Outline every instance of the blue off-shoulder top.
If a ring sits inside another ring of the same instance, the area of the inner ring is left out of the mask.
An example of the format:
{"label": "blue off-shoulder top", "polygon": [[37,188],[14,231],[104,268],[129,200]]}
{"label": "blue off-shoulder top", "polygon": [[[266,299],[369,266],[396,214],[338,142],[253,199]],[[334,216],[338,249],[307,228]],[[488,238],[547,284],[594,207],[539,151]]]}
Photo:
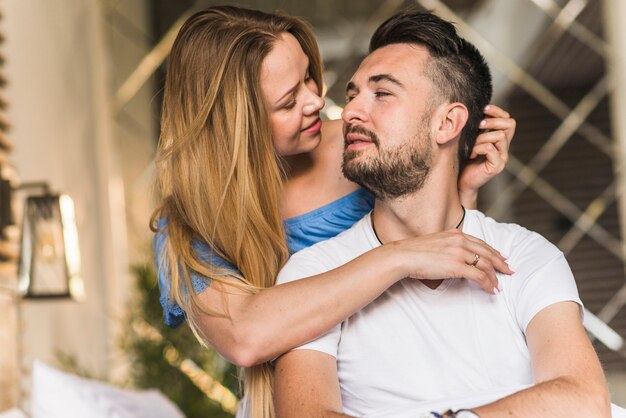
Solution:
{"label": "blue off-shoulder top", "polygon": [[[288,247],[291,254],[316,243],[334,237],[350,227],[373,209],[374,203],[374,195],[363,189],[359,189],[349,194],[320,208],[307,213],[284,221]],[[170,297],[170,276],[168,267],[164,261],[164,257],[167,241],[167,220],[163,217],[158,224],[158,231],[155,235],[153,242],[158,275],[158,281],[160,292],[160,302],[164,312],[164,323],[171,327],[176,327],[185,321],[185,311]],[[234,272],[239,273],[236,267],[221,258],[204,242],[194,241],[193,245],[194,249],[202,260]],[[192,284],[195,292],[199,293],[205,290],[211,283],[210,279],[197,274],[192,274]]]}

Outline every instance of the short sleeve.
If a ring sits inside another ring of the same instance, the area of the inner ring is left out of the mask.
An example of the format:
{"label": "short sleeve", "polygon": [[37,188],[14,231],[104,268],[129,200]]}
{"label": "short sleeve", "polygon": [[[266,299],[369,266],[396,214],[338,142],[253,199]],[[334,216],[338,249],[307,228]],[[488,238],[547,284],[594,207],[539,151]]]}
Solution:
{"label": "short sleeve", "polygon": [[[170,289],[171,278],[170,267],[167,262],[166,254],[167,242],[167,221],[160,219],[158,223],[158,230],[155,234],[153,243],[159,288],[160,292],[160,303],[163,309],[164,317],[164,323],[173,328],[177,327],[187,319],[184,310],[172,299]],[[193,247],[201,260],[206,262],[228,270],[233,271],[233,278],[238,274],[237,269],[217,255],[206,243],[198,241],[193,241]],[[211,283],[211,279],[192,271],[191,279],[194,292],[198,294],[207,289]]]}
{"label": "short sleeve", "polygon": [[160,303],[162,307],[164,315],[164,323],[173,328],[178,326],[185,321],[185,314],[181,307],[171,298],[170,289],[170,270],[166,260],[167,233],[165,231],[165,223],[160,220],[158,225],[159,229],[154,236],[153,244],[155,260],[157,268],[157,275],[160,294]]}
{"label": "short sleeve", "polygon": [[284,221],[286,236],[290,254],[296,253],[317,243],[334,237],[351,227],[373,209],[375,199],[371,193],[361,188],[326,205],[301,215]]}
{"label": "short sleeve", "polygon": [[559,302],[572,301],[580,305],[582,314],[582,305],[573,274],[562,252],[542,237],[535,234],[535,238],[531,239],[532,243],[522,255],[518,257],[513,266],[516,273],[510,280],[516,320],[521,330],[526,331],[527,327],[536,314],[548,306]]}
{"label": "short sleeve", "polygon": [[294,350],[301,350],[303,349],[316,351],[320,352],[325,353],[334,357],[337,358],[338,354],[338,347],[340,342],[341,336],[341,325],[335,325],[329,332],[318,338],[302,345],[298,347],[294,348]]}

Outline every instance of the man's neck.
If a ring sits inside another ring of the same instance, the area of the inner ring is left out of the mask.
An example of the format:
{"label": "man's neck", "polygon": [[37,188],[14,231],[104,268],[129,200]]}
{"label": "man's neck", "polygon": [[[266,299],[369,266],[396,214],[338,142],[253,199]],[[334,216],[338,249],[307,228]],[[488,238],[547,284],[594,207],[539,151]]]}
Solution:
{"label": "man's neck", "polygon": [[377,200],[372,215],[372,221],[379,239],[383,243],[444,231],[456,227],[463,217],[463,210],[457,193],[453,196],[440,194],[435,196],[422,190],[410,196],[399,199],[384,201]]}
{"label": "man's neck", "polygon": [[376,200],[375,206],[372,216],[372,221],[378,237],[382,243],[409,238],[442,231],[454,228],[458,225],[464,214],[458,194],[456,174],[451,176],[449,172],[443,173],[441,167],[438,171],[434,168],[424,185],[419,191],[401,198],[386,201]]}
{"label": "man's neck", "polygon": [[[433,171],[422,188],[413,194],[397,199],[385,201],[376,200],[372,218],[372,223],[379,240],[383,243],[439,232],[461,226],[460,222],[464,219],[465,209],[461,206],[457,187],[456,176],[444,175],[439,176]],[[435,290],[442,282],[442,280],[420,280],[424,285]]]}

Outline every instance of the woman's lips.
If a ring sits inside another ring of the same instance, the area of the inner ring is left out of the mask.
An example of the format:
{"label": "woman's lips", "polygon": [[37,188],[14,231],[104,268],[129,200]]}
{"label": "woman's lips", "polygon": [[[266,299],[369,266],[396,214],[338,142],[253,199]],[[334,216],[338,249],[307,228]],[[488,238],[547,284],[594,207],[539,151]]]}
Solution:
{"label": "woman's lips", "polygon": [[306,128],[302,130],[303,132],[308,133],[312,133],[314,134],[319,132],[321,128],[321,120],[322,119],[318,118],[317,119],[313,124]]}

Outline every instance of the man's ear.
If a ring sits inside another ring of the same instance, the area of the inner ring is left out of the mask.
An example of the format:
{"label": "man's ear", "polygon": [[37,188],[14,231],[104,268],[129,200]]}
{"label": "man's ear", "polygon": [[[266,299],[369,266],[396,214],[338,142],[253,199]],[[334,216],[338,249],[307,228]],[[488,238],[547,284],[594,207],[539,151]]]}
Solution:
{"label": "man's ear", "polygon": [[469,115],[466,106],[461,103],[456,102],[445,105],[441,108],[438,117],[438,126],[436,126],[435,137],[438,144],[443,145],[460,136],[462,130],[466,125]]}

